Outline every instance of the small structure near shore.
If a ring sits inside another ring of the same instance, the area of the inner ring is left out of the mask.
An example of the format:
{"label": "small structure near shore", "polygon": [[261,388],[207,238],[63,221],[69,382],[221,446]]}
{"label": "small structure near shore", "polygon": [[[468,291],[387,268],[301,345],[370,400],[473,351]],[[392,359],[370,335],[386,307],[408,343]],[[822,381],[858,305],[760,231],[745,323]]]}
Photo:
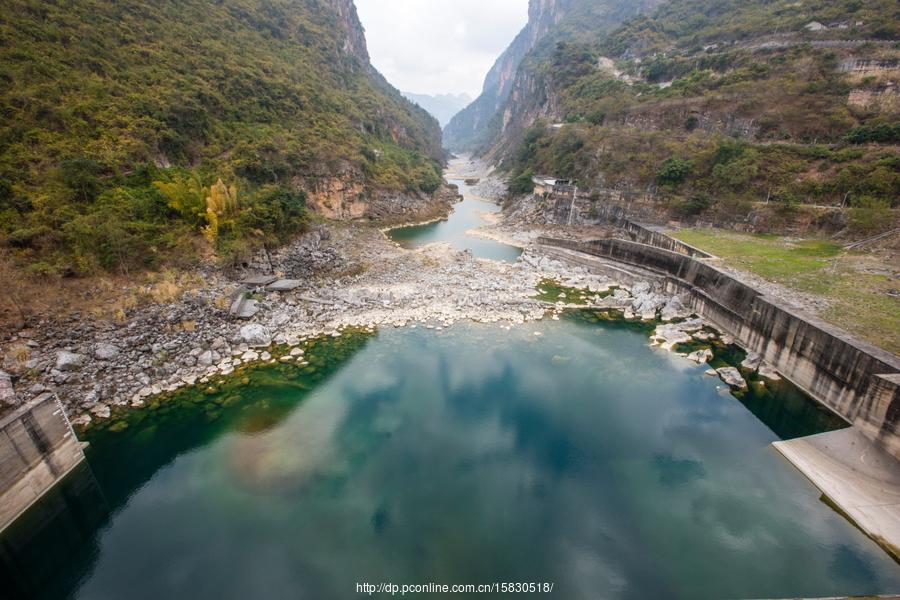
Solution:
{"label": "small structure near shore", "polygon": [[78,441],[61,405],[53,393],[44,393],[23,405],[0,420],[0,532],[4,529],[74,468],[84,460],[83,448],[87,445]]}
{"label": "small structure near shore", "polygon": [[547,176],[535,176],[531,178],[534,185],[534,194],[544,196],[548,196],[554,194],[571,194],[575,188],[570,180],[566,179],[559,179]]}
{"label": "small structure near shore", "polygon": [[270,275],[254,275],[245,278],[241,281],[242,285],[237,288],[231,295],[229,310],[229,316],[240,319],[249,319],[256,315],[259,310],[257,300],[251,296],[253,292],[261,290],[268,292],[287,292],[292,291],[299,287],[302,282],[296,279],[283,279]]}

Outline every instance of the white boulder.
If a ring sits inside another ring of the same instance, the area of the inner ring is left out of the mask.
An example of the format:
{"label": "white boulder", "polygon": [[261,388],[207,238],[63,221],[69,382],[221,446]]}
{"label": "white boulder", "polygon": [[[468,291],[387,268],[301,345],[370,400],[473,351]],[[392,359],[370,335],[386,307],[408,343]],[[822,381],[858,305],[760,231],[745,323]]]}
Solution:
{"label": "white boulder", "polygon": [[741,375],[738,369],[734,367],[723,367],[716,370],[720,378],[728,385],[733,388],[744,390],[747,389],[748,385]]}
{"label": "white boulder", "polygon": [[253,323],[242,326],[240,333],[240,339],[250,347],[265,347],[270,345],[272,337],[268,329],[262,325]]}
{"label": "white boulder", "polygon": [[120,351],[118,347],[109,343],[98,343],[93,350],[94,357],[100,360],[111,360],[115,358],[119,355]]}
{"label": "white boulder", "polygon": [[60,371],[75,371],[80,370],[83,365],[84,359],[83,355],[67,351],[59,351],[57,355],[56,368]]}

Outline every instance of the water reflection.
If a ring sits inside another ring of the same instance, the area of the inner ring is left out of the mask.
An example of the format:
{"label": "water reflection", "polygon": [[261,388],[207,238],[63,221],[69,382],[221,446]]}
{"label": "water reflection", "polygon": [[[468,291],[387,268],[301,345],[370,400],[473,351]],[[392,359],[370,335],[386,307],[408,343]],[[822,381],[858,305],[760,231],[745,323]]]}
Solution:
{"label": "water reflection", "polygon": [[[95,533],[107,522],[110,512],[105,498],[89,465],[84,462],[72,470],[59,484],[46,493],[40,501],[4,531],[0,541],[0,588],[4,597],[12,600],[33,598],[52,584],[60,570],[71,569],[72,558],[81,554],[84,548],[96,545]],[[66,592],[60,588],[60,596]]]}
{"label": "water reflection", "polygon": [[[819,500],[819,493],[768,446],[777,436],[695,365],[649,347],[643,325],[566,320],[521,326],[508,331],[492,326],[458,325],[440,332],[407,329],[386,331],[331,360],[320,360],[318,381],[284,367],[263,369],[247,387],[221,391],[129,425],[125,432],[96,434],[90,460],[111,500],[112,515],[56,577],[66,585],[43,590],[41,598],[150,597],[241,598],[347,597],[361,581],[425,582],[553,581],[561,598],[698,598],[816,596],[886,592],[900,588],[900,566]],[[274,410],[277,417],[258,428],[254,411]],[[223,408],[220,399],[239,397]]]}

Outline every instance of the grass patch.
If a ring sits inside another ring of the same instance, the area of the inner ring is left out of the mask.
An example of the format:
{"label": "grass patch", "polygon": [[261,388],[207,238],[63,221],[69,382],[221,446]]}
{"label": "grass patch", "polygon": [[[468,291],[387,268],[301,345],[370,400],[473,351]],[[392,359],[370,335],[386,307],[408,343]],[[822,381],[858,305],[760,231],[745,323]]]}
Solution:
{"label": "grass patch", "polygon": [[709,229],[686,229],[671,234],[676,238],[722,258],[727,265],[750,272],[794,290],[823,297],[830,305],[818,314],[821,318],[895,354],[900,353],[900,298],[890,293],[897,287],[896,269],[889,270],[890,260],[867,252],[847,252],[839,245],[826,240],[801,240],[765,234],[749,234]]}
{"label": "grass patch", "polygon": [[565,286],[553,279],[543,279],[537,286],[538,294],[532,298],[543,301],[553,303],[560,301],[570,304],[583,305],[588,304],[592,300],[606,297],[614,293],[615,287],[610,287],[607,291],[592,292],[585,288],[580,288]]}

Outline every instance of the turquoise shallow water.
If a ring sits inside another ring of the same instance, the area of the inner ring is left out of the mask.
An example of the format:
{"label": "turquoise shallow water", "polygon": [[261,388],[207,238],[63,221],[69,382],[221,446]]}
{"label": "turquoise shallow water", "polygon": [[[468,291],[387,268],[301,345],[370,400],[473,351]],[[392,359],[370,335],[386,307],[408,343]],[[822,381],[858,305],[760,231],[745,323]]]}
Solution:
{"label": "turquoise shallow water", "polygon": [[254,370],[247,385],[226,386],[214,393],[186,389],[168,402],[129,415],[126,430],[91,432],[90,471],[76,476],[0,540],[3,592],[38,598],[353,598],[358,582],[426,583],[552,582],[557,598],[728,598],[816,596],[900,591],[900,565],[820,500],[816,490],[769,446],[788,421],[803,421],[793,430],[806,433],[836,426],[834,419],[811,405],[764,394],[742,403],[696,365],[649,346],[645,327],[617,322],[588,322],[580,312],[565,318],[512,328],[459,324],[441,332],[408,328],[320,341],[308,350],[311,368],[279,365]]}
{"label": "turquoise shallow water", "polygon": [[475,257],[504,261],[514,261],[521,253],[522,249],[467,234],[468,230],[487,224],[481,214],[500,212],[499,206],[476,197],[463,179],[451,178],[447,180],[457,185],[464,200],[456,205],[447,219],[426,224],[392,229],[388,233],[389,237],[403,246],[411,248],[437,242],[447,242],[458,250],[470,249]]}

